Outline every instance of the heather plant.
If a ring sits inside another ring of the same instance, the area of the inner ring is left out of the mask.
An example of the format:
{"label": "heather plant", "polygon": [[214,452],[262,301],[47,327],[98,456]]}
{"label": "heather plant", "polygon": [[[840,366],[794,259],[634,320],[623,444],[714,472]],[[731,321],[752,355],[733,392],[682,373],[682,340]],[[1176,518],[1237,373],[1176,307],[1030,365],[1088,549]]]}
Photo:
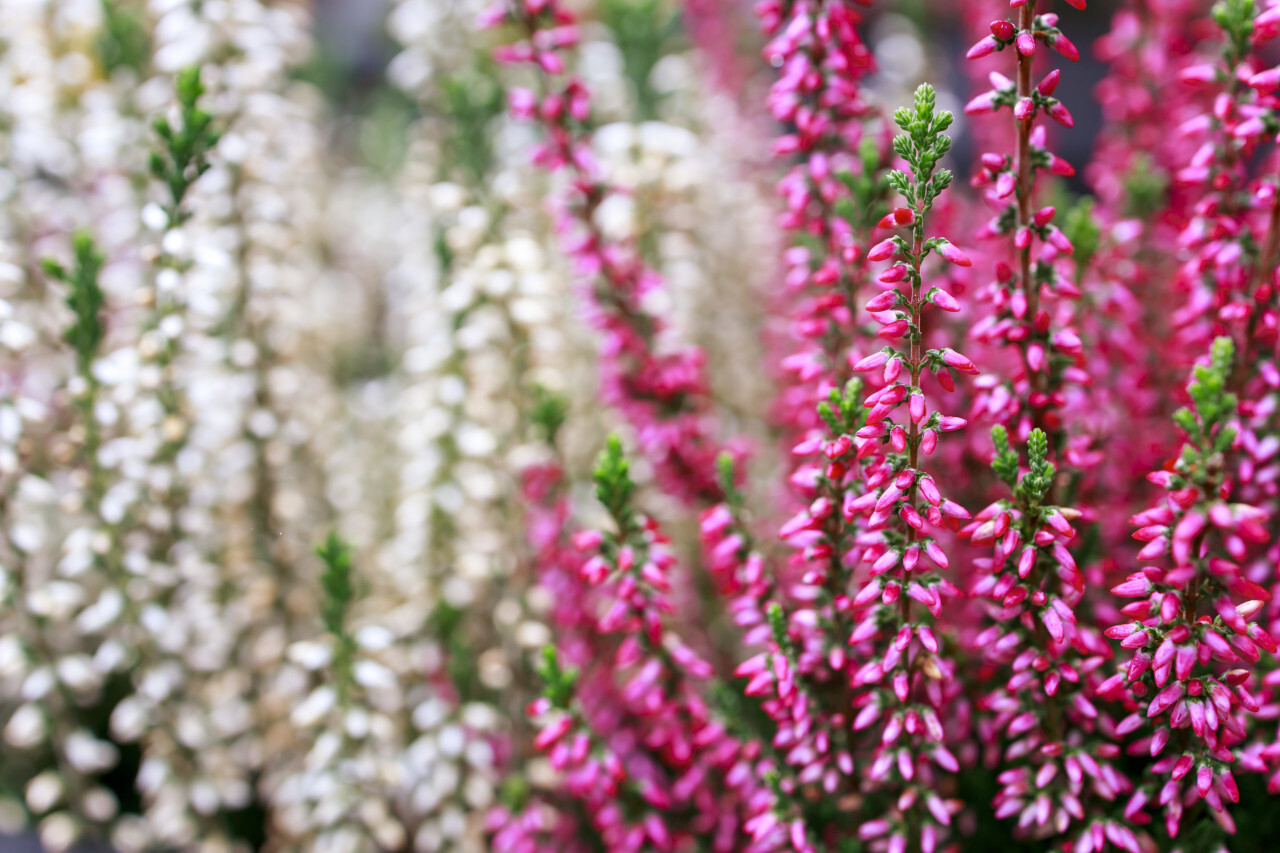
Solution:
{"label": "heather plant", "polygon": [[327,17],[375,7],[296,0],[0,0],[0,671],[0,842],[28,833],[50,852],[103,843],[115,851],[919,853],[998,850],[1214,853],[1271,849],[1280,770],[1277,564],[1280,559],[1280,227],[1275,0],[960,1],[760,0],[752,9],[731,0],[387,0],[382,38],[359,39]]}

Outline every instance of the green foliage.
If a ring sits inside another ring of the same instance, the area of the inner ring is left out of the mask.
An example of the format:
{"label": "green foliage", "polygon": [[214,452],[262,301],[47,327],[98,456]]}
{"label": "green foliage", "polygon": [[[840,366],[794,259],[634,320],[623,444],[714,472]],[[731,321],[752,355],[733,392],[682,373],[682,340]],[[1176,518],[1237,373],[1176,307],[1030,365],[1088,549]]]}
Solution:
{"label": "green foliage", "polygon": [[325,564],[325,570],[321,577],[324,600],[322,607],[322,621],[326,630],[337,638],[345,634],[345,619],[348,608],[354,597],[352,573],[351,548],[332,530],[324,543],[316,548],[316,553]]}
{"label": "green foliage", "polygon": [[947,169],[937,170],[937,163],[950,151],[951,139],[944,133],[955,120],[951,112],[936,112],[936,93],[932,86],[923,83],[916,91],[913,108],[900,107],[894,112],[894,121],[903,132],[894,138],[894,151],[907,162],[912,172],[911,176],[896,170],[889,175],[889,184],[905,198],[909,206],[927,208],[938,195],[951,183],[952,173]]}
{"label": "green foliage", "polygon": [[848,188],[850,196],[837,199],[836,213],[851,224],[856,230],[867,231],[872,230],[888,210],[887,198],[890,186],[885,160],[876,141],[867,136],[861,142],[858,152],[860,168],[856,175],[848,170],[837,173],[837,178]]}
{"label": "green foliage", "polygon": [[[359,149],[364,161],[374,172],[385,180],[391,179],[401,171],[408,149],[412,122],[419,116],[417,105],[402,92],[387,85],[375,91],[369,98],[365,114],[360,118],[358,135]],[[468,152],[460,151],[449,155],[446,161],[464,163]]]}
{"label": "green foliage", "polygon": [[1095,201],[1092,197],[1084,196],[1071,206],[1064,217],[1062,229],[1064,234],[1071,242],[1075,250],[1072,257],[1075,263],[1076,279],[1081,280],[1098,248],[1101,231],[1094,214]]}
{"label": "green foliage", "polygon": [[865,424],[867,409],[863,406],[861,394],[862,380],[856,377],[849,380],[842,390],[831,389],[827,400],[819,402],[817,411],[829,428],[832,434],[853,434]]}
{"label": "green foliage", "polygon": [[1028,458],[1029,470],[1019,483],[1019,491],[1033,503],[1038,504],[1048,492],[1052,485],[1056,467],[1048,459],[1048,437],[1040,428],[1035,428],[1028,437]]}
{"label": "green foliage", "polygon": [[1006,428],[1001,425],[992,426],[991,435],[996,453],[991,466],[999,478],[1012,487],[1016,485],[1018,477],[1020,465],[1018,454],[1011,449]]}
{"label": "green foliage", "polygon": [[638,118],[643,121],[656,118],[661,97],[651,84],[652,71],[666,52],[671,41],[681,30],[678,17],[667,0],[604,0],[599,7],[602,20],[614,35],[615,42],[622,55],[625,73],[632,86],[636,99]]}
{"label": "green foliage", "polygon": [[574,695],[579,675],[578,669],[571,667],[566,668],[561,666],[555,647],[549,645],[543,648],[541,659],[537,665],[537,672],[543,682],[543,695],[550,700],[553,706],[564,709],[569,707]]}
{"label": "green foliage", "polygon": [[76,317],[64,334],[64,339],[76,352],[80,374],[87,376],[106,331],[102,316],[105,298],[98,279],[105,260],[104,255],[97,249],[91,236],[85,232],[77,232],[72,239],[74,266],[70,271],[53,259],[44,259],[41,264],[47,276],[69,285],[70,291],[65,301]]}
{"label": "green foliage", "polygon": [[334,682],[340,698],[345,699],[353,684],[352,669],[356,647],[355,640],[346,629],[346,617],[355,596],[352,575],[351,547],[339,537],[336,531],[331,531],[324,543],[314,550],[324,563],[325,569],[320,578],[324,597],[321,612],[323,626],[332,637],[334,642],[333,665]]}
{"label": "green foliage", "polygon": [[631,516],[630,502],[635,486],[629,474],[629,463],[623,452],[621,440],[617,434],[610,434],[605,449],[599,456],[593,473],[596,497],[606,508],[619,526],[620,532],[629,529]]}
{"label": "green foliage", "polygon": [[448,122],[448,131],[444,161],[457,163],[466,173],[470,180],[479,184],[492,167],[494,158],[492,125],[494,121],[506,111],[506,96],[491,66],[482,63],[475,67],[446,78],[442,81],[443,110]]}
{"label": "green foliage", "polygon": [[1251,40],[1254,29],[1254,19],[1257,11],[1255,0],[1221,0],[1212,8],[1212,17],[1227,37],[1224,54],[1229,66],[1234,67],[1251,51]]}
{"label": "green foliage", "polygon": [[175,128],[165,116],[155,119],[153,127],[163,144],[162,150],[153,152],[150,161],[150,170],[154,177],[165,182],[170,192],[170,204],[167,209],[171,223],[178,224],[190,216],[181,207],[189,187],[209,169],[208,156],[220,137],[219,132],[214,129],[212,115],[200,108],[198,103],[205,90],[200,80],[200,67],[193,66],[178,73],[175,82],[181,117],[180,127]]}
{"label": "green foliage", "polygon": [[783,654],[790,660],[794,659],[796,651],[795,644],[788,632],[789,622],[781,606],[776,602],[771,602],[766,609],[766,614],[774,641]]}
{"label": "green foliage", "polygon": [[1237,397],[1228,390],[1234,362],[1234,344],[1230,338],[1218,337],[1212,345],[1209,365],[1196,365],[1188,390],[1192,403],[1192,407],[1179,409],[1174,415],[1175,423],[1187,434],[1189,441],[1183,450],[1183,462],[1201,469],[1206,461],[1203,457],[1209,454],[1221,454],[1230,447],[1234,439],[1234,430],[1221,428],[1224,423],[1235,415],[1237,407]]}
{"label": "green foliage", "polygon": [[716,462],[717,468],[717,477],[721,488],[731,503],[737,498],[741,497],[737,487],[736,463],[733,456],[726,451],[718,455]]}
{"label": "green foliage", "polygon": [[554,444],[559,431],[567,419],[569,404],[565,396],[552,392],[540,385],[535,385],[533,389],[533,404],[529,418],[534,427],[541,432],[547,443]]}
{"label": "green foliage", "polygon": [[1028,471],[1020,476],[1020,455],[1011,448],[1007,431],[1002,425],[992,427],[991,434],[996,453],[991,466],[1001,480],[1011,487],[1018,502],[1028,509],[1037,508],[1052,486],[1056,468],[1048,459],[1048,436],[1039,428],[1032,430],[1027,443]]}
{"label": "green foliage", "polygon": [[1145,152],[1139,152],[1124,179],[1126,199],[1125,211],[1128,216],[1147,220],[1163,207],[1169,184],[1168,176],[1154,165],[1150,157]]}
{"label": "green foliage", "polygon": [[151,54],[150,32],[135,13],[123,7],[119,0],[102,0],[103,25],[94,42],[94,51],[103,70],[109,75],[121,68],[129,68],[141,72],[147,68]]}

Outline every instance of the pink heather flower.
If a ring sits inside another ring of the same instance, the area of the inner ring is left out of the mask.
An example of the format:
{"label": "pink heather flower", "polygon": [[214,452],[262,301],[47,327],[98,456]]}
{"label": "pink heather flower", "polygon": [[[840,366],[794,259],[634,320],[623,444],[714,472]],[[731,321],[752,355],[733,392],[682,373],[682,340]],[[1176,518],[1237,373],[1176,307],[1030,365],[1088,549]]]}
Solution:
{"label": "pink heather flower", "polygon": [[970,267],[972,263],[968,256],[961,250],[948,241],[941,241],[938,246],[938,250],[944,259],[953,264],[963,267]]}
{"label": "pink heather flower", "polygon": [[997,51],[1002,47],[1001,42],[996,36],[992,35],[984,37],[972,46],[966,53],[966,57],[970,59],[975,59],[987,56]]}
{"label": "pink heather flower", "polygon": [[[964,372],[977,371],[970,360],[949,349],[940,353],[923,350],[925,308],[935,304],[955,309],[955,299],[939,289],[923,290],[919,272],[927,254],[924,238],[929,209],[916,208],[909,219],[910,239],[883,241],[867,253],[870,261],[897,257],[910,274],[896,280],[910,282],[909,291],[896,291],[892,301],[878,296],[871,303],[875,310],[895,305],[900,316],[885,326],[901,344],[855,362],[855,370],[868,373],[887,363],[896,366],[888,385],[865,396],[866,426],[858,428],[858,467],[845,473],[838,485],[845,491],[841,524],[827,535],[845,553],[842,564],[866,563],[866,580],[852,600],[850,641],[858,655],[845,657],[848,678],[856,692],[854,730],[878,730],[869,754],[870,770],[863,784],[897,793],[928,782],[940,772],[954,772],[954,762],[944,747],[941,715],[946,695],[923,669],[946,676],[954,662],[933,656],[939,641],[926,620],[941,618],[947,601],[960,593],[950,581],[934,571],[950,564],[934,533],[963,509],[944,498],[935,477],[920,471],[920,459],[936,446],[937,431],[962,427],[964,419],[929,412],[927,392],[921,385],[921,376],[933,357]],[[951,820],[952,808],[938,797],[925,797],[923,802],[903,795],[891,815],[860,823],[862,839],[888,835],[890,850],[905,846],[908,818],[937,845]],[[948,262],[967,265],[968,257],[946,240],[930,242]],[[932,165],[913,164],[911,181],[931,181]],[[930,103],[931,92],[926,87],[917,93],[917,105]],[[902,708],[923,702],[924,709],[905,717]]]}
{"label": "pink heather flower", "polygon": [[870,249],[867,255],[868,260],[874,262],[886,260],[898,253],[898,246],[897,241],[893,238],[889,238],[878,243]]}
{"label": "pink heather flower", "polygon": [[[642,449],[654,464],[662,487],[682,499],[703,506],[720,498],[715,461],[722,448],[714,433],[702,352],[691,347],[658,354],[655,343],[665,335],[666,319],[651,313],[642,299],[658,283],[658,275],[646,267],[635,245],[609,242],[591,216],[584,197],[604,198],[612,189],[602,184],[592,158],[590,133],[584,124],[590,112],[587,89],[576,79],[561,80],[565,67],[559,52],[575,45],[579,36],[574,19],[560,0],[537,0],[522,6],[527,39],[513,46],[501,46],[494,52],[501,62],[537,65],[548,87],[540,102],[530,90],[515,88],[509,96],[512,113],[519,118],[538,118],[546,140],[533,159],[548,170],[569,172],[573,180],[557,226],[577,273],[590,283],[582,289],[592,298],[590,317],[601,333],[601,387],[605,400],[619,409],[636,428]],[[601,287],[608,297],[600,299]]]}

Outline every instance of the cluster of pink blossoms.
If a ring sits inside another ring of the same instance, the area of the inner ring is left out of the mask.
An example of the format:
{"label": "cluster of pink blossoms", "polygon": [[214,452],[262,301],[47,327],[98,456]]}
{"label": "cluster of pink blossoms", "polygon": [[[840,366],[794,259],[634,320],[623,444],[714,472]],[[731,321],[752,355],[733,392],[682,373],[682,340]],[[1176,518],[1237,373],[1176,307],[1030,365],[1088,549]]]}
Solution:
{"label": "cluster of pink blossoms", "polygon": [[[960,590],[936,570],[948,568],[948,558],[930,531],[945,529],[968,513],[943,495],[921,461],[936,450],[939,433],[963,427],[964,420],[930,410],[921,381],[926,374],[950,377],[952,371],[977,372],[970,360],[950,349],[925,349],[925,307],[951,307],[950,296],[937,287],[926,289],[921,266],[931,253],[960,266],[971,262],[946,238],[925,236],[926,216],[952,176],[936,166],[949,147],[950,113],[936,112],[934,91],[926,86],[917,91],[914,108],[897,111],[895,119],[904,132],[893,145],[911,171],[891,173],[888,180],[904,201],[877,224],[890,230],[909,229],[910,240],[895,235],[876,244],[866,255],[871,262],[895,261],[879,278],[882,293],[871,300],[867,310],[890,316],[879,337],[901,343],[856,361],[854,371],[883,373],[884,385],[862,398],[858,379],[831,393],[819,410],[830,432],[825,438],[807,439],[794,449],[799,455],[820,454],[825,461],[804,482],[812,502],[783,526],[781,536],[793,549],[804,572],[783,591],[788,612],[778,602],[771,606],[772,643],[737,669],[777,727],[772,744],[786,763],[779,770],[773,813],[756,825],[767,827],[787,820],[794,849],[804,851],[850,838],[862,838],[878,850],[939,849],[954,808],[936,793],[936,776],[960,769],[944,742],[943,714],[955,675],[930,624]],[[891,794],[892,812],[873,821],[869,812],[855,812],[812,826],[802,819],[806,801],[814,796],[867,795],[873,791]],[[861,576],[856,594],[849,587]],[[842,696],[834,703],[820,697]]]}
{"label": "cluster of pink blossoms", "polygon": [[876,112],[864,98],[860,81],[873,70],[873,56],[860,36],[861,7],[870,5],[870,0],[765,0],[755,8],[769,40],[764,49],[765,60],[779,71],[768,98],[770,116],[788,130],[774,142],[774,154],[791,162],[776,190],[786,205],[778,224],[797,238],[784,254],[785,276],[779,296],[795,348],[779,362],[792,378],[778,400],[780,421],[799,432],[821,430],[815,405],[848,378],[848,349],[855,332],[858,296],[867,279],[865,252],[876,209],[884,203],[885,188],[881,174],[884,140],[877,141],[872,120]]}
{"label": "cluster of pink blossoms", "polygon": [[[1007,240],[1007,255],[996,262],[995,280],[980,292],[993,311],[973,325],[971,336],[986,345],[1010,348],[1016,355],[1004,380],[991,375],[975,403],[975,415],[996,421],[994,471],[1014,493],[984,508],[960,534],[973,544],[991,549],[991,556],[974,560],[977,579],[970,594],[990,602],[984,610],[992,624],[972,637],[972,649],[986,660],[997,683],[979,702],[979,733],[1001,786],[993,803],[997,818],[1014,818],[1018,835],[1029,838],[1069,837],[1082,849],[1100,849],[1106,840],[1137,853],[1139,844],[1132,830],[1100,816],[1094,802],[1109,802],[1132,786],[1112,763],[1120,751],[1108,738],[1115,726],[1091,698],[1110,649],[1097,630],[1080,623],[1076,611],[1086,595],[1086,578],[1073,553],[1081,510],[1055,505],[1064,492],[1079,496],[1082,474],[1099,460],[1071,416],[1085,414],[1090,377],[1075,313],[1082,291],[1063,268],[1076,248],[1056,223],[1056,207],[1036,204],[1040,172],[1070,178],[1076,169],[1047,149],[1046,117],[1066,129],[1075,125],[1069,110],[1055,95],[1063,74],[1055,67],[1035,82],[1034,60],[1044,45],[1069,60],[1079,60],[1079,51],[1061,30],[1057,14],[1037,14],[1036,1],[1011,3],[1016,16],[991,22],[990,33],[969,50],[968,59],[1012,55],[1014,79],[991,71],[991,88],[970,101],[965,111],[971,115],[1012,113],[1012,152],[985,152],[973,182],[997,214],[979,231],[982,238]],[[1019,477],[1019,453],[1010,448],[1010,436],[1027,447],[1029,469]],[[1084,0],[1070,4],[1084,10]]]}
{"label": "cluster of pink blossoms", "polygon": [[[864,84],[876,67],[862,32],[864,0],[764,0],[755,7],[768,37],[763,56],[778,72],[766,108],[779,127],[781,228],[790,234],[776,306],[786,325],[776,420],[790,456],[783,523],[760,515],[740,488],[739,460],[712,437],[706,381],[695,349],[655,354],[661,324],[640,298],[659,282],[632,247],[605,241],[591,215],[608,193],[590,157],[589,98],[561,59],[578,35],[561,0],[522,0],[489,16],[519,31],[500,59],[537,66],[544,94],[513,90],[513,113],[540,122],[545,136],[533,159],[570,178],[561,227],[603,340],[603,396],[627,416],[664,489],[699,507],[703,564],[744,648],[735,665],[690,650],[723,648],[722,637],[675,638],[674,554],[655,522],[637,512],[617,442],[603,456],[596,487],[616,530],[574,535],[577,555],[548,554],[558,654],[547,657],[547,692],[530,709],[571,811],[494,812],[501,850],[604,848],[824,852],[855,844],[874,853],[963,849],[975,835],[975,813],[992,816],[1009,838],[1078,852],[1160,850],[1190,820],[1230,832],[1239,771],[1280,775],[1280,742],[1259,725],[1280,715],[1280,671],[1267,661],[1280,611],[1268,608],[1280,546],[1274,531],[1280,478],[1277,264],[1280,239],[1276,142],[1280,70],[1261,66],[1257,49],[1280,31],[1280,4],[1222,0],[1209,20],[1180,0],[1126,3],[1097,52],[1117,70],[1098,90],[1109,122],[1088,173],[1100,204],[1065,207],[1055,187],[1077,173],[1050,145],[1076,122],[1058,95],[1064,72],[1048,63],[1081,57],[1046,0],[1002,1],[969,60],[1007,63],[966,106],[988,147],[968,181],[992,213],[969,229],[940,209],[951,120],[928,85],[892,117],[903,132],[889,144],[885,114]],[[938,449],[941,435],[972,422],[991,424],[995,454],[980,460]],[[1147,482],[1132,472],[1172,453],[1159,422],[1186,393],[1194,404],[1174,419],[1187,438],[1177,459]],[[1138,514],[1140,550],[1117,535],[1123,519],[1150,497],[1150,482],[1169,491],[1161,505]],[[925,230],[946,219],[948,233],[978,244],[983,275],[952,241]],[[1182,390],[1172,377],[1224,334],[1191,386]],[[994,778],[994,798],[975,798],[966,785]],[[960,299],[975,275],[986,279],[969,305]],[[1138,60],[1165,49],[1162,72]],[[1160,133],[1162,119],[1177,115],[1177,132]],[[1168,567],[1135,569],[1138,560],[1162,560]]]}
{"label": "cluster of pink blossoms", "polygon": [[1132,574],[1112,592],[1133,600],[1121,612],[1135,621],[1110,627],[1106,634],[1134,652],[1125,670],[1111,677],[1098,691],[1104,698],[1121,698],[1130,712],[1117,729],[1118,735],[1140,734],[1129,749],[1156,759],[1126,807],[1126,818],[1138,819],[1148,805],[1162,805],[1168,836],[1177,837],[1184,810],[1203,797],[1215,819],[1231,833],[1235,828],[1225,803],[1238,801],[1239,792],[1232,770],[1237,748],[1247,737],[1243,711],[1259,711],[1259,702],[1248,688],[1250,670],[1239,666],[1223,672],[1219,665],[1257,664],[1264,652],[1275,653],[1276,643],[1253,619],[1270,594],[1245,576],[1241,564],[1257,544],[1269,542],[1269,513],[1250,505],[1230,501],[1225,461],[1236,441],[1236,398],[1228,391],[1234,365],[1234,348],[1227,337],[1214,343],[1210,365],[1198,367],[1189,391],[1194,408],[1180,410],[1176,419],[1188,438],[1172,469],[1153,473],[1148,479],[1170,492],[1165,502],[1135,516],[1136,538],[1147,543],[1139,557],[1170,562],[1171,568],[1149,568]]}
{"label": "cluster of pink blossoms", "polygon": [[542,92],[516,87],[508,93],[513,116],[540,123],[545,135],[532,160],[549,171],[565,173],[569,184],[555,225],[587,296],[584,301],[590,322],[601,333],[600,356],[601,393],[606,402],[622,411],[636,430],[641,447],[654,465],[665,491],[692,503],[712,502],[720,497],[714,462],[722,449],[711,423],[703,351],[687,345],[659,353],[656,348],[667,323],[645,305],[645,295],[663,285],[661,276],[647,265],[635,244],[609,239],[600,229],[594,213],[614,190],[604,181],[591,149],[590,96],[582,82],[566,72],[562,52],[575,46],[580,36],[577,22],[561,0],[502,0],[481,18],[483,26],[514,25],[523,35],[519,43],[499,48],[494,54],[501,63],[530,65],[537,70]]}
{"label": "cluster of pink blossoms", "polygon": [[704,838],[717,853],[749,849],[738,844],[741,820],[760,786],[754,762],[761,745],[736,738],[709,708],[701,687],[714,670],[668,628],[667,617],[672,611],[670,573],[676,561],[656,523],[632,509],[632,484],[619,439],[613,436],[596,469],[597,496],[613,520],[615,531],[583,530],[573,537],[574,547],[586,556],[577,571],[593,593],[576,597],[591,609],[581,632],[590,636],[591,656],[574,662],[581,669],[564,670],[558,655],[549,651],[543,674],[549,688],[529,709],[541,724],[533,746],[548,753],[553,767],[564,775],[563,791],[580,804],[606,849],[623,852],[683,849],[692,838]]}

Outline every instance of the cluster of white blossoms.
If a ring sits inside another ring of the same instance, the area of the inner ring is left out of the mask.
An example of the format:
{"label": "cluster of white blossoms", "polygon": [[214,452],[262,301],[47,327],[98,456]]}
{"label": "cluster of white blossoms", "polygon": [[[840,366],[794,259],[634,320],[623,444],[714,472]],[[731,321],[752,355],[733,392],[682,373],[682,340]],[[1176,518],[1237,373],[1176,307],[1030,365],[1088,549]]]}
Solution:
{"label": "cluster of white blossoms", "polygon": [[[504,79],[482,60],[490,48],[473,23],[484,4],[467,0],[401,0],[390,5],[386,27],[399,46],[386,77],[418,106],[399,171],[389,181],[334,148],[340,122],[318,91],[298,78],[313,52],[309,3],[293,0],[0,0],[0,611],[0,836],[33,828],[51,852],[94,838],[121,850],[363,850],[484,851],[487,817],[513,776],[546,785],[551,771],[533,756],[522,707],[540,691],[534,662],[550,637],[523,488],[528,471],[551,461],[582,477],[616,416],[595,404],[595,347],[545,205],[550,180],[525,163],[530,131],[505,117]],[[615,33],[596,24],[583,47],[583,67],[604,121],[595,144],[608,180],[625,191],[597,213],[608,234],[638,241],[669,284],[653,295],[684,337],[733,348],[706,305],[743,304],[714,290],[767,272],[726,235],[765,230],[761,184],[708,120],[688,55],[671,51],[652,72],[664,104],[657,118],[638,124]],[[325,562],[313,551],[332,529],[354,546],[344,635],[323,628]],[[731,371],[729,413],[766,399],[762,378],[741,358],[716,358]]]}

